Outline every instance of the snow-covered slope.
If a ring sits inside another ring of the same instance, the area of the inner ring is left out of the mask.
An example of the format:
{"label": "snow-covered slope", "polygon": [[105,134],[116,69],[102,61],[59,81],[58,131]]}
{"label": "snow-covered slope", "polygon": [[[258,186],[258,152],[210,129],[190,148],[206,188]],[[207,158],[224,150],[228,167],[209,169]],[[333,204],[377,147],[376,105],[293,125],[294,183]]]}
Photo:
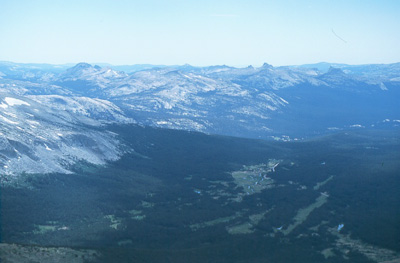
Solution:
{"label": "snow-covered slope", "polygon": [[131,120],[121,115],[120,109],[111,103],[100,100],[85,98],[67,98],[59,96],[51,96],[47,95],[23,97],[12,94],[0,94],[0,180],[4,183],[8,182],[21,173],[45,173],[56,172],[69,173],[68,167],[77,161],[85,161],[95,164],[104,164],[108,161],[118,159],[122,153],[116,135],[101,128],[102,124],[110,122],[127,122]]}
{"label": "snow-covered slope", "polygon": [[26,97],[47,106],[53,110],[59,110],[71,113],[77,118],[80,116],[89,117],[90,123],[94,123],[94,125],[98,125],[97,123],[105,124],[108,123],[131,123],[135,122],[131,119],[126,117],[121,109],[109,101],[96,98],[80,97],[69,97],[57,95],[30,95]]}

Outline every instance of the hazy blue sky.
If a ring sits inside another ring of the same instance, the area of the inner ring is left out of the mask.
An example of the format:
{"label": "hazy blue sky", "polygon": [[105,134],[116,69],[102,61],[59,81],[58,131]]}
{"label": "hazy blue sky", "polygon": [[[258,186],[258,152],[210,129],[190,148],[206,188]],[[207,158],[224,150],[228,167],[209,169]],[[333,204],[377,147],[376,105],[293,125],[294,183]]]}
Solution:
{"label": "hazy blue sky", "polygon": [[71,63],[82,62],[107,62],[113,64],[190,64],[199,66],[221,64],[240,66],[252,65],[258,66],[265,62],[275,66],[311,63],[323,61],[354,64],[375,63],[391,63],[400,61],[400,1],[378,0],[343,1],[339,0],[281,1],[255,0],[231,1],[205,0],[77,0],[0,0],[0,60],[19,62]]}

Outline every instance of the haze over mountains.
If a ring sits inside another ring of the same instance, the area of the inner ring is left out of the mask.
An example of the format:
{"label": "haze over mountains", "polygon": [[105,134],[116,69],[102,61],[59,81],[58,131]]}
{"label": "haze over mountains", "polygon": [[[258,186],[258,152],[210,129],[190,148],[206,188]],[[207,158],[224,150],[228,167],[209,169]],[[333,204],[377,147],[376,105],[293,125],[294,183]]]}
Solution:
{"label": "haze over mountains", "polygon": [[323,63],[299,66],[275,67],[265,64],[261,67],[234,68],[227,66],[194,67],[189,65],[177,66],[154,66],[148,65],[104,67],[82,63],[75,65],[20,64],[9,62],[0,62],[0,122],[2,127],[0,149],[0,173],[12,175],[23,172],[68,172],[68,165],[79,159],[98,164],[119,158],[124,151],[115,134],[108,132],[106,126],[112,123],[134,123],[159,127],[252,138],[287,140],[301,139],[345,129],[380,128],[397,128],[400,124],[400,108],[397,101],[400,96],[400,63],[358,66]]}

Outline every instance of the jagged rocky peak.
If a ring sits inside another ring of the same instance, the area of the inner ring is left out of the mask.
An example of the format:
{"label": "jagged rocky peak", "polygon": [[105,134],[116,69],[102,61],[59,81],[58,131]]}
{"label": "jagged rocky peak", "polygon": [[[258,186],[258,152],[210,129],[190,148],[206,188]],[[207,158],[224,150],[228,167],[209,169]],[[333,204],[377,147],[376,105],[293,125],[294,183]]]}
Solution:
{"label": "jagged rocky peak", "polygon": [[335,75],[346,75],[346,74],[342,69],[331,66],[330,66],[327,73],[324,74]]}
{"label": "jagged rocky peak", "polygon": [[264,69],[272,69],[273,67],[273,66],[267,63],[264,63],[261,68]]}

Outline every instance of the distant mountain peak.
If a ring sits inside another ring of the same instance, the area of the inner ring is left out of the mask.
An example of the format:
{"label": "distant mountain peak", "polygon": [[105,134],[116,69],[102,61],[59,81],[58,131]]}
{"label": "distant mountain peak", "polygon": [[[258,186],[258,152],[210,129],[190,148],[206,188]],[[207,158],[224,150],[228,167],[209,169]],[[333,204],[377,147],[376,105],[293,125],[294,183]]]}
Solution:
{"label": "distant mountain peak", "polygon": [[71,68],[74,69],[85,69],[93,67],[91,64],[85,62],[81,62],[77,64],[73,67]]}
{"label": "distant mountain peak", "polygon": [[72,72],[81,72],[87,70],[98,71],[102,70],[102,67],[98,66],[99,65],[94,65],[94,66],[88,63],[84,62],[81,62],[68,69],[67,71]]}
{"label": "distant mountain peak", "polygon": [[273,66],[267,63],[264,63],[261,68],[266,69],[272,69],[273,67]]}
{"label": "distant mountain peak", "polygon": [[82,74],[82,72],[87,70],[94,69],[94,67],[90,64],[83,62],[81,62],[70,68],[69,68],[66,70],[67,74],[71,74],[75,75],[78,74]]}
{"label": "distant mountain peak", "polygon": [[330,66],[327,73],[332,73],[339,74],[337,73],[341,74],[345,74],[342,69],[331,66]]}

